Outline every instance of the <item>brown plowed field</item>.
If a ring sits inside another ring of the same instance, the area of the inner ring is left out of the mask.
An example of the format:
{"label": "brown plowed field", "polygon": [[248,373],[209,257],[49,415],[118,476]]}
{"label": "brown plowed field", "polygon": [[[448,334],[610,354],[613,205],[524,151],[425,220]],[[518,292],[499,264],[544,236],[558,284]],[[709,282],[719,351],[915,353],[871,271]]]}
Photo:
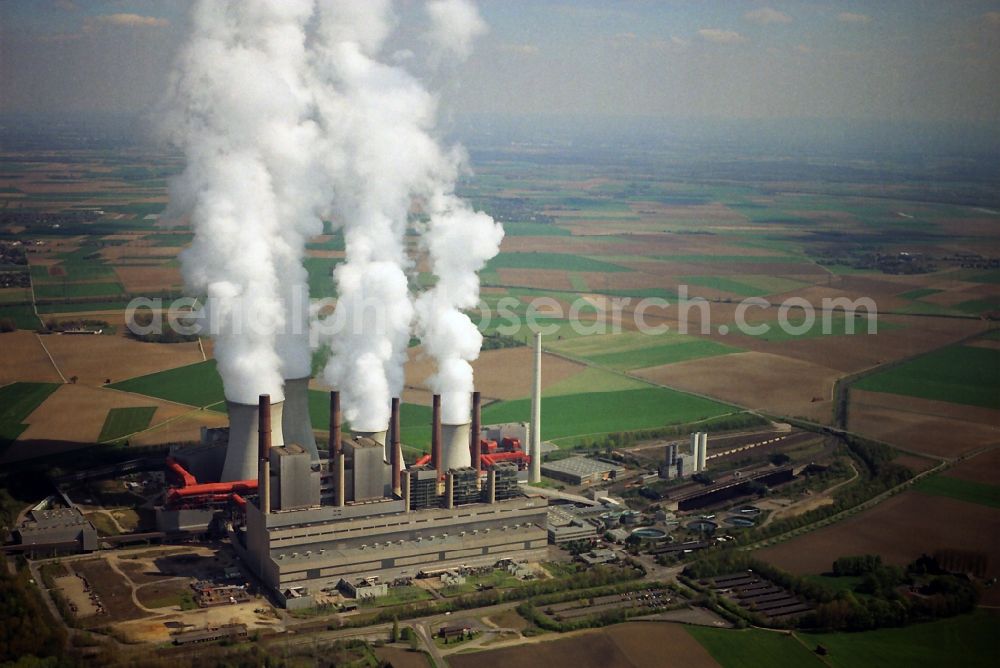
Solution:
{"label": "brown plowed field", "polygon": [[[483,351],[478,359],[472,363],[475,376],[476,388],[481,391],[484,399],[515,399],[530,396],[531,391],[533,360],[533,348],[523,347]],[[424,389],[427,378],[435,372],[434,360],[422,355],[422,348],[414,347],[409,350],[410,358],[406,366],[407,385],[414,389]],[[543,353],[542,368],[543,389],[583,370],[585,366]]]}
{"label": "brown plowed field", "polygon": [[[167,443],[200,442],[200,431],[202,426],[213,428],[224,427],[228,426],[228,420],[224,414],[208,410],[203,410],[185,415],[162,426],[142,433],[130,439],[130,443],[134,445],[150,445]],[[154,420],[159,420],[160,411],[154,416]]]}
{"label": "brown plowed field", "polygon": [[945,476],[986,484],[997,485],[1000,480],[1000,448],[996,448],[986,452],[982,453],[968,460],[961,462],[945,472]]}
{"label": "brown plowed field", "polygon": [[78,376],[78,383],[98,386],[104,384],[109,377],[113,382],[202,361],[197,342],[170,344],[145,343],[119,336],[52,335],[45,338],[45,344],[65,377]]}
{"label": "brown plowed field", "polygon": [[913,490],[892,497],[871,509],[825,528],[814,531],[789,541],[757,551],[756,556],[795,574],[817,574],[830,571],[833,560],[843,556],[878,554],[888,563],[905,565],[924,553],[929,554],[938,549],[953,548],[984,552],[990,555],[989,576],[1000,576],[1000,510],[940,496],[930,496]]}
{"label": "brown plowed field", "polygon": [[[20,435],[19,442],[32,440],[45,441],[68,441],[86,444],[96,443],[110,408],[127,407],[158,406],[150,424],[154,425],[166,419],[187,413],[191,409],[151,398],[132,395],[114,390],[67,384],[60,387],[40,406],[24,420],[30,426]],[[18,443],[9,449],[16,452]]]}
{"label": "brown plowed field", "polygon": [[830,422],[832,407],[832,389],[838,373],[830,368],[776,355],[758,352],[746,352],[688,361],[640,370],[635,375],[679,389],[707,395],[746,407],[772,411],[781,414],[806,417],[823,422]]}
{"label": "brown plowed field", "polygon": [[17,381],[51,382],[56,383],[63,382],[53,366],[34,332],[22,331],[0,334],[0,345],[3,349],[3,361],[0,365],[0,386]]}
{"label": "brown plowed field", "polygon": [[678,624],[658,622],[632,622],[577,634],[564,634],[553,640],[526,641],[519,646],[482,652],[453,654],[448,657],[448,663],[454,668],[508,668],[512,666],[546,666],[550,668],[578,668],[582,666],[599,666],[611,668],[707,668],[719,665],[701,645]]}
{"label": "brown plowed field", "polygon": [[541,289],[564,290],[574,290],[567,272],[563,270],[533,269],[523,269],[503,268],[498,270],[500,281],[503,285],[514,286],[523,286]]}
{"label": "brown plowed field", "polygon": [[868,392],[855,389],[851,391],[851,402],[848,412],[849,426],[852,431],[910,450],[945,457],[955,457],[984,446],[1000,442],[1000,411],[983,408],[884,393]]}
{"label": "brown plowed field", "polygon": [[183,285],[183,281],[179,267],[161,266],[152,267],[148,266],[116,266],[115,271],[126,292],[131,294],[154,293],[161,293]]}

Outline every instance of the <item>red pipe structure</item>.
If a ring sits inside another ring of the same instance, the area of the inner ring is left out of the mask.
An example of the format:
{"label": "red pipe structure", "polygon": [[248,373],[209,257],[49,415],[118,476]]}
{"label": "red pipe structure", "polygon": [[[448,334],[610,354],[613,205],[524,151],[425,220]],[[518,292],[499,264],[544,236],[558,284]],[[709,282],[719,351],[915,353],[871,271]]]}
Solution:
{"label": "red pipe structure", "polygon": [[480,443],[481,439],[481,395],[479,391],[474,391],[472,395],[472,419],[470,444],[471,456],[471,467],[477,471],[481,471],[481,447]]}
{"label": "red pipe structure", "polygon": [[178,462],[171,457],[168,456],[165,463],[168,470],[176,475],[181,480],[181,487],[186,487],[198,484],[196,478],[191,474]]}
{"label": "red pipe structure", "polygon": [[417,459],[414,465],[417,466],[422,466],[428,464],[431,460],[431,454],[426,454]]}

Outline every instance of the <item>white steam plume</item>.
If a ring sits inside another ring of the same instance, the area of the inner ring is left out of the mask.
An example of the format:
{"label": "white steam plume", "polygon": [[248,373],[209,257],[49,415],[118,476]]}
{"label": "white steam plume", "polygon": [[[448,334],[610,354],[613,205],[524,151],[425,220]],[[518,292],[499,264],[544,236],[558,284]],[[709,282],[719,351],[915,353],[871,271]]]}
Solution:
{"label": "white steam plume", "polygon": [[177,63],[165,126],[187,157],[186,171],[171,185],[171,207],[189,207],[196,239],[182,257],[182,271],[189,290],[209,296],[208,311],[214,327],[215,352],[228,400],[254,404],[259,393],[270,393],[273,401],[283,398],[282,375],[308,375],[308,338],[288,333],[289,296],[300,290],[306,276],[300,264],[306,236],[314,233],[318,221],[313,211],[320,199],[321,184],[308,179],[314,130],[306,118],[311,96],[302,79],[305,62],[305,27],[313,10],[313,0],[253,0],[203,1],[193,9],[193,32]]}
{"label": "white steam plume", "polygon": [[[399,64],[410,59],[381,54],[395,22],[387,2],[320,0],[320,45],[315,63],[319,117],[323,126],[325,167],[333,186],[335,209],[344,228],[347,260],[335,272],[339,296],[335,317],[341,330],[328,339],[334,352],[324,373],[327,381],[341,390],[347,419],[360,430],[385,429],[389,415],[389,398],[402,390],[404,365],[414,311],[404,271],[408,268],[405,242],[410,205],[417,199],[430,216],[424,243],[440,283],[417,301],[419,330],[428,353],[439,363],[431,386],[444,394],[444,419],[468,413],[473,371],[468,362],[478,356],[482,336],[460,309],[474,307],[478,300],[478,280],[475,273],[496,252],[503,231],[487,216],[473,212],[453,195],[459,151],[443,152],[432,135],[437,100]],[[431,59],[468,56],[472,38],[486,29],[474,7],[463,0],[440,0],[429,3]]]}
{"label": "white steam plume", "polygon": [[333,354],[324,372],[325,379],[342,392],[345,416],[355,429],[371,431],[387,428],[390,397],[400,394],[413,311],[406,276],[405,236],[413,192],[425,188],[428,163],[433,163],[437,148],[425,132],[434,118],[434,99],[405,71],[381,63],[375,59],[392,26],[388,3],[365,0],[320,2],[319,43],[316,64],[318,113],[324,132],[323,156],[335,197],[333,207],[344,229],[346,261],[334,270],[339,295],[335,317],[340,328],[329,340]]}

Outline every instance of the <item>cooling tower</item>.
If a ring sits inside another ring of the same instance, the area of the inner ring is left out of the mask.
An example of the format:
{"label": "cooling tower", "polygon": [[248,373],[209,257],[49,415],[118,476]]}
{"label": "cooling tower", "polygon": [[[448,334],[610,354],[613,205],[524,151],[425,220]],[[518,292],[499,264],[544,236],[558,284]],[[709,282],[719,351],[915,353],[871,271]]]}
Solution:
{"label": "cooling tower", "polygon": [[[257,479],[258,473],[258,405],[237,403],[227,400],[227,409],[230,423],[229,436],[221,478],[222,482]],[[271,429],[271,446],[284,446],[282,427],[283,402],[270,403]]]}
{"label": "cooling tower", "polygon": [[465,423],[456,425],[442,424],[442,431],[443,468],[446,470],[469,467],[471,462],[471,454],[469,448],[471,433],[471,423]]}
{"label": "cooling tower", "polygon": [[362,437],[371,439],[383,447],[384,461],[388,462],[391,454],[387,441],[388,429],[384,429],[377,431],[352,431],[352,435],[355,437]]}
{"label": "cooling tower", "polygon": [[310,459],[314,462],[320,460],[309,412],[308,395],[309,376],[304,378],[288,379],[284,381],[284,388],[285,398],[281,426],[285,442],[298,444],[309,453]]}

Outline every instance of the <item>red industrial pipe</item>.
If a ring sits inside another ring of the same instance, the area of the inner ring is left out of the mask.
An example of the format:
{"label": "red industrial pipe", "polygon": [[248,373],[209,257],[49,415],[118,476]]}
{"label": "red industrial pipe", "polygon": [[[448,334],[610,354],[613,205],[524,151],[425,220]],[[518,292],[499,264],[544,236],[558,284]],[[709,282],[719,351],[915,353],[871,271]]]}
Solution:
{"label": "red industrial pipe", "polygon": [[414,465],[417,466],[422,466],[428,464],[431,460],[431,454],[426,454],[417,459]]}
{"label": "red industrial pipe", "polygon": [[181,488],[198,484],[196,478],[191,474],[178,462],[171,457],[168,456],[165,463],[169,471],[173,472],[181,481]]}

